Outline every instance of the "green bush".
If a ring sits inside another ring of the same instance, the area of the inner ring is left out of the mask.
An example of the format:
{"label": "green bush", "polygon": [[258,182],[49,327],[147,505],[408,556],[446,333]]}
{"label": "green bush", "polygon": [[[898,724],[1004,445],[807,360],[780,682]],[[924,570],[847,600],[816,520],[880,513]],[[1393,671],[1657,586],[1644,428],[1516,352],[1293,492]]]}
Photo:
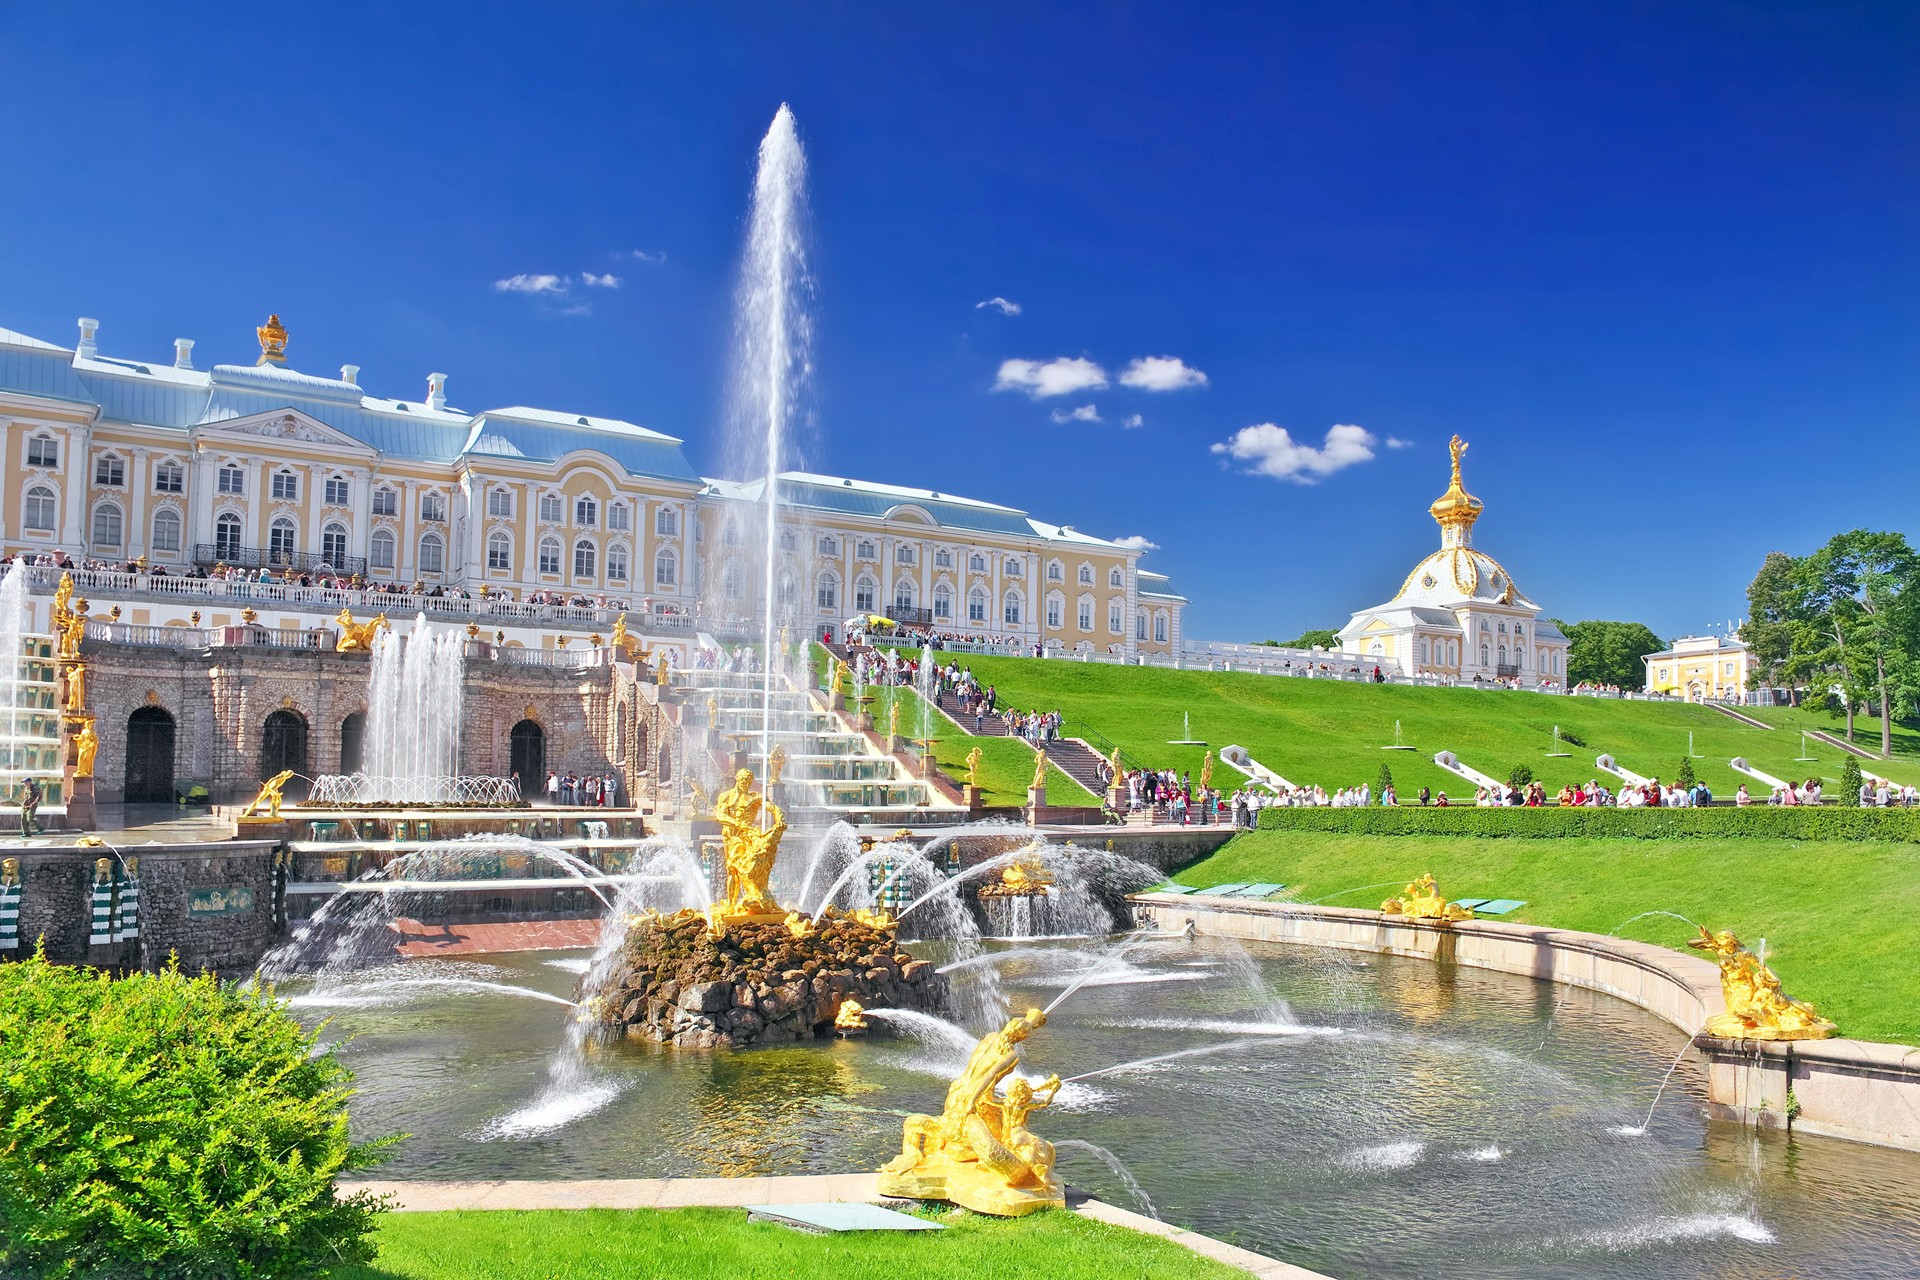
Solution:
{"label": "green bush", "polygon": [[1514,765],[1510,771],[1507,784],[1510,788],[1521,789],[1532,783],[1534,775],[1533,771],[1529,765],[1522,763]]}
{"label": "green bush", "polygon": [[1387,790],[1393,786],[1393,779],[1390,767],[1387,763],[1382,763],[1373,788],[1375,800],[1378,801],[1379,797],[1385,794]]}
{"label": "green bush", "polygon": [[1863,781],[1862,772],[1857,758],[1849,754],[1844,762],[1839,786],[1838,803],[1843,806],[1855,808],[1860,807],[1860,791]]}
{"label": "green bush", "polygon": [[39,956],[0,968],[0,1273],[7,1276],[272,1278],[320,1275],[333,1265],[371,1260],[378,1202],[363,1193],[341,1200],[335,1178],[372,1166],[394,1140],[350,1142],[346,1109],[352,1074],[265,994],[171,971],[123,978],[52,965]]}
{"label": "green bush", "polygon": [[1683,756],[1674,776],[1674,786],[1683,789],[1691,789],[1697,782],[1691,757]]}
{"label": "green bush", "polygon": [[1470,803],[1447,807],[1357,808],[1270,808],[1259,811],[1261,829],[1394,836],[1432,836],[1492,838],[1629,837],[1653,839],[1747,836],[1826,841],[1872,840],[1920,843],[1920,809],[1755,806],[1660,809],[1525,807],[1478,808]]}

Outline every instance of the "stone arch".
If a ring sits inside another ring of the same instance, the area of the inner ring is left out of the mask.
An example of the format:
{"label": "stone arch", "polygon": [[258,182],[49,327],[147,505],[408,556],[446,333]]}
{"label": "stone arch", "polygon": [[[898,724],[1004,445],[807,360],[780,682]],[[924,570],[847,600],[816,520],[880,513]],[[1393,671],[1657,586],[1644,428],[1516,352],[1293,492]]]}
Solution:
{"label": "stone arch", "polygon": [[128,803],[164,803],[173,801],[176,748],[176,724],[173,716],[159,705],[141,705],[129,715],[126,730],[123,800]]}
{"label": "stone arch", "polygon": [[356,710],[344,717],[340,726],[340,757],[339,766],[341,774],[350,774],[363,771],[365,760],[367,713],[363,710]]}
{"label": "stone arch", "polygon": [[523,798],[532,801],[545,796],[546,762],[546,732],[538,722],[531,718],[524,718],[513,725],[509,734],[509,751],[510,773],[519,779]]}
{"label": "stone arch", "polygon": [[285,770],[292,770],[295,775],[284,788],[283,795],[290,799],[305,793],[310,769],[308,754],[309,725],[306,716],[291,707],[281,707],[270,713],[262,723],[258,775],[259,780],[264,781]]}

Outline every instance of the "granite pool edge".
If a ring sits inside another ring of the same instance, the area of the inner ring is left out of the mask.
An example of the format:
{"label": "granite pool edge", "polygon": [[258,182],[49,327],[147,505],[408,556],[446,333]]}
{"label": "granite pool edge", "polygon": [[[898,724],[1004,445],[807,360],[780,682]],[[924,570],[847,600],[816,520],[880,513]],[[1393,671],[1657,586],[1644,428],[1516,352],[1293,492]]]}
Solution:
{"label": "granite pool edge", "polygon": [[1700,1033],[1709,1017],[1726,1011],[1715,963],[1661,946],[1601,935],[1495,920],[1468,920],[1445,927],[1396,919],[1373,910],[1146,892],[1132,898],[1139,918],[1175,934],[1191,926],[1196,933],[1387,954],[1526,976],[1600,992],[1633,1003],[1692,1037],[1707,1066],[1710,1113],[1718,1118],[1920,1152],[1920,1048],[1853,1039],[1777,1043],[1720,1039]]}

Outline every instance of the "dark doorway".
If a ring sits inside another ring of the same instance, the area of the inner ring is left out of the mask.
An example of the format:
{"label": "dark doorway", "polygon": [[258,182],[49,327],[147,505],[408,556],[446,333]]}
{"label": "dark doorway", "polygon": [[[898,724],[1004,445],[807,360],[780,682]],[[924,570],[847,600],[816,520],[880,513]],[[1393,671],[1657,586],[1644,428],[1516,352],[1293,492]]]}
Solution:
{"label": "dark doorway", "polygon": [[522,720],[513,726],[510,735],[510,773],[519,779],[522,797],[530,802],[544,798],[546,769],[544,730],[533,720]]}
{"label": "dark doorway", "polygon": [[362,771],[364,766],[366,723],[367,717],[365,712],[356,712],[347,716],[342,722],[340,734],[341,773],[350,774]]}
{"label": "dark doorway", "polygon": [[264,781],[285,770],[292,770],[296,776],[286,784],[282,794],[290,799],[305,795],[308,784],[305,777],[308,773],[308,727],[306,719],[295,711],[283,709],[274,711],[265,719],[262,736],[259,778]]}
{"label": "dark doorway", "polygon": [[671,750],[669,745],[663,743],[660,749],[656,774],[656,784],[663,786],[672,780],[671,757]]}
{"label": "dark doorway", "polygon": [[175,721],[168,712],[158,707],[143,706],[132,712],[127,723],[124,799],[127,803],[170,802],[175,800],[174,785]]}

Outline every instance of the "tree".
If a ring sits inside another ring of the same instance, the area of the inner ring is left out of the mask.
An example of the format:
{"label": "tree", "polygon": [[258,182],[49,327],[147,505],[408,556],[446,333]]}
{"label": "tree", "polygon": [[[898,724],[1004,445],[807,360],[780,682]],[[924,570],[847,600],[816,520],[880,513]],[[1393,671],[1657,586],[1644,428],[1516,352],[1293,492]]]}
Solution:
{"label": "tree", "polygon": [[1891,720],[1912,708],[1920,674],[1920,558],[1901,534],[1856,530],[1836,536],[1814,554],[1794,563],[1793,581],[1798,589],[1793,629],[1796,664],[1833,673],[1844,701],[1849,742],[1853,740],[1855,709],[1877,701],[1881,711],[1881,758],[1892,755]]}
{"label": "tree", "polygon": [[1649,627],[1640,623],[1617,621],[1589,620],[1571,624],[1557,623],[1569,640],[1567,679],[1570,684],[1591,683],[1630,689],[1642,687],[1647,679],[1641,658],[1664,649],[1665,645]]}
{"label": "tree", "polygon": [[1862,771],[1856,758],[1849,754],[1844,762],[1840,786],[1839,804],[1845,807],[1860,807],[1860,791],[1863,780]]}
{"label": "tree", "polygon": [[1324,649],[1333,649],[1338,647],[1338,636],[1335,630],[1318,629],[1305,631],[1297,638],[1289,641],[1271,640],[1256,642],[1264,645],[1300,649],[1309,649],[1317,646]]}
{"label": "tree", "polygon": [[1388,764],[1383,761],[1374,788],[1376,801],[1380,797],[1385,795],[1393,785],[1393,778]]}
{"label": "tree", "polygon": [[1691,761],[1691,757],[1683,756],[1675,774],[1674,785],[1678,788],[1685,790],[1691,789],[1696,783],[1697,779]]}
{"label": "tree", "polygon": [[1529,765],[1522,763],[1512,767],[1507,781],[1510,788],[1519,789],[1526,787],[1533,781],[1533,771]]}
{"label": "tree", "polygon": [[1796,584],[1795,560],[1781,551],[1769,552],[1747,590],[1749,616],[1739,629],[1739,637],[1747,646],[1755,662],[1748,678],[1751,689],[1788,683],[1790,701],[1798,706],[1798,698],[1787,675],[1793,656],[1795,622],[1798,617],[1800,593]]}

